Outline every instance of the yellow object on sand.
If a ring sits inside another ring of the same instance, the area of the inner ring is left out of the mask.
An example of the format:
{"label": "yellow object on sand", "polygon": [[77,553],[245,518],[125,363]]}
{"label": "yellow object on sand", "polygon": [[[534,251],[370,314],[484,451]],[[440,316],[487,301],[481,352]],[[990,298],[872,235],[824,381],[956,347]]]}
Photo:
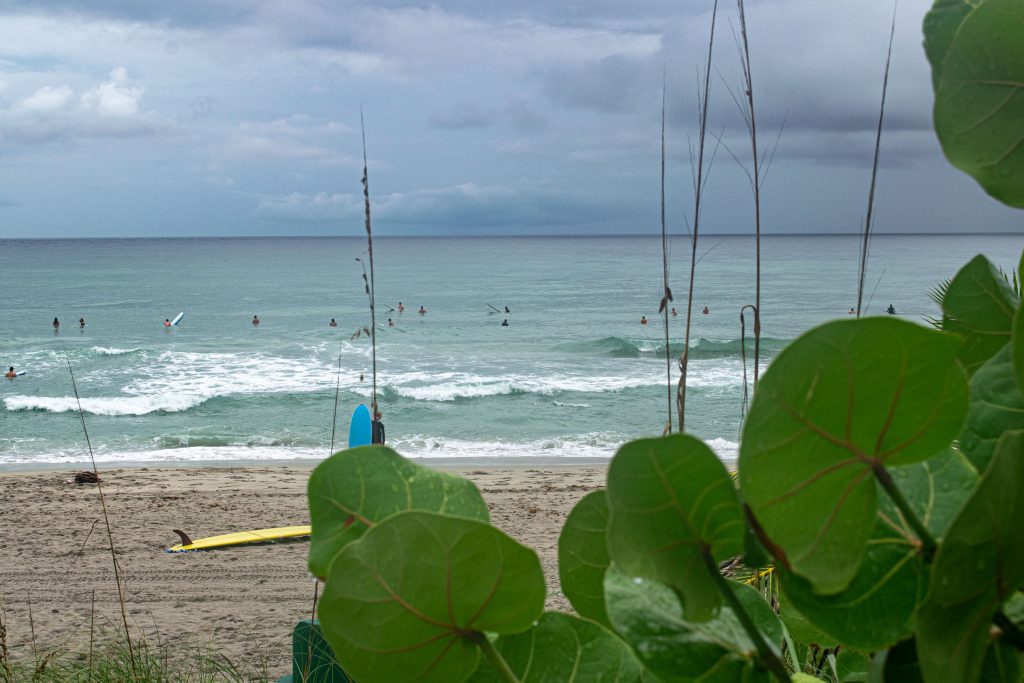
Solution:
{"label": "yellow object on sand", "polygon": [[[186,543],[180,543],[166,549],[167,552],[174,553],[198,550],[204,550],[243,544],[267,542],[303,537],[311,535],[311,525],[261,529],[231,533],[204,538]],[[187,540],[187,535],[182,537]]]}

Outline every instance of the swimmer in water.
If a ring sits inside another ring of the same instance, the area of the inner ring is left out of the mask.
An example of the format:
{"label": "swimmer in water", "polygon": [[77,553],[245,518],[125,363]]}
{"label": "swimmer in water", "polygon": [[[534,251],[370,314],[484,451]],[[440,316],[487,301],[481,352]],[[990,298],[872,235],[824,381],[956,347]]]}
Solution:
{"label": "swimmer in water", "polygon": [[171,324],[170,320],[165,318],[165,319],[163,322],[163,326],[165,327],[169,327],[172,325]]}
{"label": "swimmer in water", "polygon": [[253,326],[257,326],[261,323],[257,315],[254,315],[252,320],[252,324]]}
{"label": "swimmer in water", "polygon": [[851,307],[848,312],[848,314],[853,315],[855,314],[855,309]]}
{"label": "swimmer in water", "polygon": [[887,313],[891,315],[895,315],[896,312],[894,306],[890,304],[887,309]]}
{"label": "swimmer in water", "polygon": [[52,324],[54,330],[59,330],[60,326],[59,318],[55,317]]}
{"label": "swimmer in water", "polygon": [[398,307],[397,309],[399,313],[403,313],[405,309],[405,308],[402,302],[398,302]]}
{"label": "swimmer in water", "polygon": [[329,327],[337,327],[337,324],[335,319],[333,318],[330,320]]}
{"label": "swimmer in water", "polygon": [[504,306],[504,311],[505,313],[509,313],[511,312],[507,305]]}
{"label": "swimmer in water", "polygon": [[390,317],[388,320],[388,326],[390,327],[394,327],[394,323],[392,319]]}
{"label": "swimmer in water", "polygon": [[421,305],[419,308],[418,312],[421,316],[426,314],[427,310]]}
{"label": "swimmer in water", "polygon": [[649,323],[648,322],[645,316],[642,316],[640,322],[641,325],[646,325]]}
{"label": "swimmer in water", "polygon": [[86,325],[84,318],[80,318],[79,320],[80,328],[84,328]]}
{"label": "swimmer in water", "polygon": [[505,327],[509,326],[508,320],[506,317],[500,325]]}
{"label": "swimmer in water", "polygon": [[706,305],[703,309],[702,313],[705,315],[709,314],[709,309]]}
{"label": "swimmer in water", "polygon": [[9,366],[9,371],[3,375],[7,378],[15,378],[17,375],[13,366]]}

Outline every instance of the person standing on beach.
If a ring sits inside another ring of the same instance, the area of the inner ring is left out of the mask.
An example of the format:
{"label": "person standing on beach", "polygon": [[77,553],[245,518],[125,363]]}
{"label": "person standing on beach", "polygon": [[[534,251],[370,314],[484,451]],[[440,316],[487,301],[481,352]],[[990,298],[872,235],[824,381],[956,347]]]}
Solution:
{"label": "person standing on beach", "polygon": [[252,320],[252,324],[254,327],[259,325],[260,321],[257,315],[254,315]]}
{"label": "person standing on beach", "polygon": [[3,375],[7,378],[12,379],[18,376],[17,375],[13,366],[10,366],[8,372]]}
{"label": "person standing on beach", "polygon": [[371,425],[371,443],[383,445],[385,442],[385,429],[381,420],[382,414],[380,410],[376,409],[374,413],[374,418]]}
{"label": "person standing on beach", "polygon": [[54,331],[58,331],[60,327],[60,323],[58,318],[56,317],[55,317],[52,324]]}

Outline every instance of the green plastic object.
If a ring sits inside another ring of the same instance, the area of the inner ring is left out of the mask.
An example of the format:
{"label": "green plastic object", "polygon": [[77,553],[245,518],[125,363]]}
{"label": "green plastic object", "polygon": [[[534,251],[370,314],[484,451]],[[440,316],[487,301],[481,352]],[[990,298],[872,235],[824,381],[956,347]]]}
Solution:
{"label": "green plastic object", "polygon": [[292,636],[292,673],[278,679],[278,683],[356,683],[346,673],[337,662],[332,649],[323,636],[319,620],[304,619],[295,625]]}

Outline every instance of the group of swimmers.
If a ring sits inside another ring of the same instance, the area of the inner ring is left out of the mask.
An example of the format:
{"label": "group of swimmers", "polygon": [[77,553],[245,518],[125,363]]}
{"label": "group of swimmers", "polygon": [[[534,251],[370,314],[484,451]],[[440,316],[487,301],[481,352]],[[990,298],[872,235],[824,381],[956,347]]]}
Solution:
{"label": "group of swimmers", "polygon": [[[58,317],[55,317],[52,322],[52,326],[55,332],[60,330],[61,324]],[[79,320],[79,324],[80,328],[85,328],[86,324],[84,317],[80,317]]]}
{"label": "group of swimmers", "polygon": [[[646,316],[642,315],[640,322],[641,325],[647,325],[648,323]],[[673,317],[677,317],[678,313],[676,308],[672,306],[671,310],[671,314]],[[701,314],[708,315],[710,312],[708,306],[704,306]]]}

